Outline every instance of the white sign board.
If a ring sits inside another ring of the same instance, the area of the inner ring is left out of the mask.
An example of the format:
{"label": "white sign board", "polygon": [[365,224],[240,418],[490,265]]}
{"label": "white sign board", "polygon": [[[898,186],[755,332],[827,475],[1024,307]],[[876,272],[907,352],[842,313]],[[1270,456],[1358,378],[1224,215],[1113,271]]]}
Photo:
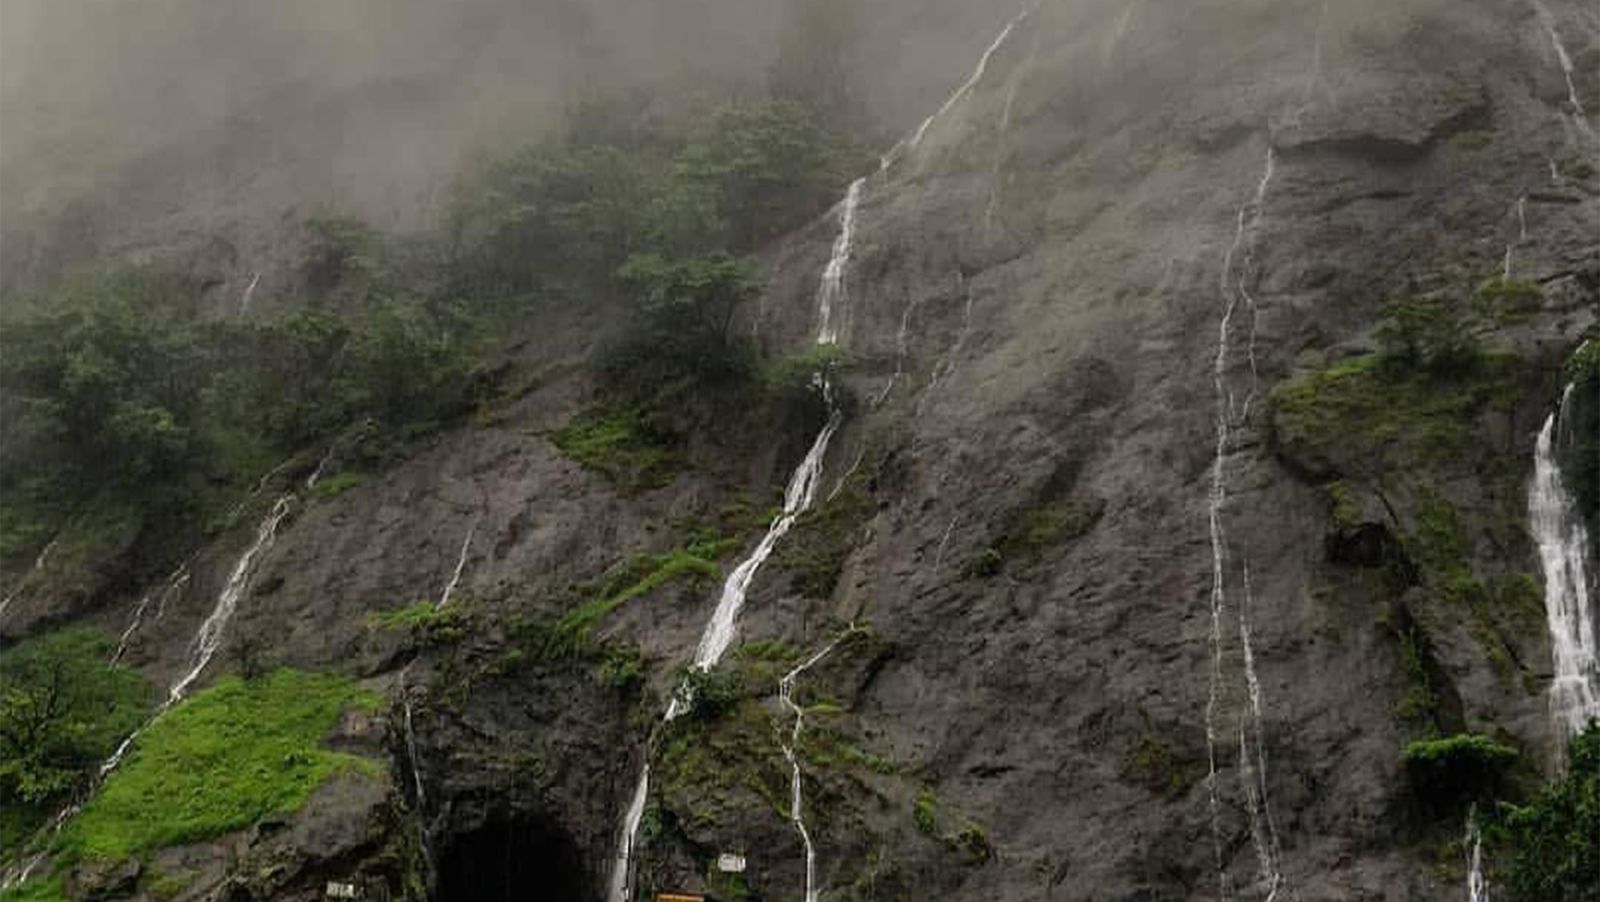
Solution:
{"label": "white sign board", "polygon": [[722,853],[717,860],[717,870],[726,873],[743,873],[746,869],[746,859],[742,856],[730,853]]}
{"label": "white sign board", "polygon": [[353,884],[334,882],[329,881],[326,885],[325,896],[329,898],[344,899],[359,899],[357,887]]}

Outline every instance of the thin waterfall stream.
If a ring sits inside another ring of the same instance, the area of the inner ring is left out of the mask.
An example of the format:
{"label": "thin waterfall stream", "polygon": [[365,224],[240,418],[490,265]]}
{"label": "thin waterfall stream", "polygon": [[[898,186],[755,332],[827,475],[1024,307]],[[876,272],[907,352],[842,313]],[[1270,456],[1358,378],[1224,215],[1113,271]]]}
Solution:
{"label": "thin waterfall stream", "polygon": [[[171,686],[166,698],[146,722],[122,740],[110,756],[100,766],[93,780],[96,786],[117,768],[148,725],[182,700],[213,658],[220,646],[225,630],[247,586],[256,562],[275,540],[278,528],[292,507],[294,493],[286,493],[278,498],[271,510],[258,525],[255,539],[237,561],[211,612],[199,627],[190,647],[189,667]],[[0,889],[7,889],[25,882],[46,853],[40,852],[20,868],[7,873],[0,883]],[[73,802],[50,819],[35,835],[42,836],[59,830],[83,805],[81,799]],[[166,595],[187,580],[188,572],[186,564],[175,573],[161,593],[163,607]],[[93,793],[92,785],[83,797]]]}
{"label": "thin waterfall stream", "polygon": [[[751,554],[733,570],[724,584],[717,605],[700,638],[692,667],[703,673],[716,665],[730,646],[749,586],[780,540],[811,505],[819,484],[828,447],[842,420],[842,412],[835,400],[826,370],[813,374],[829,411],[827,419],[787,484],[783,509]],[[815,341],[817,345],[838,344],[844,303],[847,299],[846,271],[853,254],[859,206],[866,187],[865,176],[852,181],[837,209],[838,230],[816,294],[819,324]],[[651,774],[648,749],[621,823],[606,897],[609,902],[629,902],[632,893],[639,829],[648,800]],[[880,173],[917,148],[931,127],[977,87],[991,60],[1017,27],[1035,11],[1037,4],[1027,6],[1010,20],[981,56],[973,73],[915,132],[880,157]],[[661,722],[671,723],[692,707],[693,700],[685,685],[673,694]],[[808,902],[811,897],[811,872],[808,867]],[[971,298],[969,293],[967,315],[970,323]]]}
{"label": "thin waterfall stream", "polygon": [[801,675],[819,663],[836,649],[838,645],[855,632],[853,625],[814,655],[790,671],[779,682],[779,702],[794,714],[794,722],[788,741],[780,744],[780,748],[791,769],[790,818],[802,840],[805,856],[805,889],[804,902],[817,902],[819,891],[816,886],[816,854],[813,841],[804,821],[802,775],[797,752],[804,725],[804,709],[793,700],[795,683]]}
{"label": "thin waterfall stream", "polygon": [[[788,482],[782,512],[775,518],[753,552],[731,572],[724,584],[716,606],[700,637],[692,667],[699,672],[708,671],[719,662],[731,643],[750,583],[781,539],[789,531],[798,517],[810,507],[819,485],[827,449],[842,420],[842,410],[836,405],[826,371],[818,371],[814,376],[827,402],[828,418]],[[839,211],[840,230],[817,292],[819,323],[817,344],[836,343],[839,330],[834,321],[835,310],[846,300],[845,272],[853,247],[854,224],[865,180],[857,179],[851,186]],[[610,901],[625,902],[630,896],[639,827],[648,795],[650,768],[647,754],[622,824],[608,894]],[[668,724],[688,710],[693,700],[685,685],[676,690],[662,718]]]}

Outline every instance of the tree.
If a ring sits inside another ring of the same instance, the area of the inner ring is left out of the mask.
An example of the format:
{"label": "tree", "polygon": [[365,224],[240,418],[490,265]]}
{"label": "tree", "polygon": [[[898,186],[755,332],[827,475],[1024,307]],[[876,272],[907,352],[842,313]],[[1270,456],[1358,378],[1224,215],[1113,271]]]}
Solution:
{"label": "tree", "polygon": [[25,833],[52,806],[71,794],[145,717],[149,707],[149,686],[137,672],[105,664],[111,648],[107,638],[85,627],[46,634],[0,653],[0,812],[0,837],[8,847],[16,834]]}
{"label": "tree", "polygon": [[791,101],[771,101],[763,103],[725,106],[713,113],[708,125],[676,158],[678,176],[709,189],[728,228],[725,246],[738,250],[753,248],[828,208],[843,178],[834,139],[805,107]]}
{"label": "tree", "polygon": [[1383,307],[1383,317],[1376,334],[1381,353],[1388,360],[1409,369],[1446,375],[1472,365],[1479,357],[1478,344],[1467,323],[1436,298],[1408,296],[1391,300]]}
{"label": "tree", "polygon": [[1510,902],[1597,902],[1600,898],[1600,721],[1591,719],[1585,729],[1572,739],[1569,749],[1569,766],[1566,774],[1525,807],[1504,806],[1495,831],[1509,845],[1510,863],[1500,880]]}

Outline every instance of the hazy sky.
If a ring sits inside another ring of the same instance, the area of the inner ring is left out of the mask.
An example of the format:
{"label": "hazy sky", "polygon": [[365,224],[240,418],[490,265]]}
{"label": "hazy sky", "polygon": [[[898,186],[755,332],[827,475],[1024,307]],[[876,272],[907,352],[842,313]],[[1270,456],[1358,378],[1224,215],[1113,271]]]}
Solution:
{"label": "hazy sky", "polygon": [[72,209],[98,237],[85,247],[121,246],[180,231],[262,232],[287,213],[317,207],[353,212],[383,226],[418,225],[470,149],[535,136],[575,97],[639,85],[670,96],[699,86],[758,87],[776,56],[791,4],[818,2],[842,5],[851,20],[850,76],[863,108],[885,133],[913,125],[964,79],[980,52],[1014,10],[987,0],[3,0],[0,4],[0,223],[31,260],[57,239],[25,226],[32,218]]}

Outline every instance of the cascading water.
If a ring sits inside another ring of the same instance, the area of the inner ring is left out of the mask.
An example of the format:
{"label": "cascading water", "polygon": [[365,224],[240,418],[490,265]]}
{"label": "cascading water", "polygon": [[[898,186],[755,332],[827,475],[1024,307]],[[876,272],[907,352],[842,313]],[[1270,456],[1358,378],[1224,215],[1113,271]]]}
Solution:
{"label": "cascading water", "polygon": [[1600,644],[1597,640],[1587,564],[1588,533],[1562,476],[1557,448],[1562,419],[1569,414],[1573,386],[1566,387],[1559,410],[1547,416],[1536,442],[1534,475],[1530,485],[1528,505],[1531,532],[1536,540],[1544,579],[1545,605],[1555,673],[1550,689],[1551,715],[1562,730],[1569,734],[1580,729],[1589,717],[1600,716]]}
{"label": "cascading water", "polygon": [[293,500],[293,494],[285,494],[279,498],[267,516],[258,527],[256,540],[245,552],[236,564],[218,599],[217,605],[202,624],[194,640],[191,655],[192,666],[171,688],[165,708],[181,701],[194,682],[202,673],[220,646],[226,626],[233,614],[251,575],[253,565],[258,556],[269,547],[275,539],[277,528],[289,511]]}
{"label": "cascading water", "polygon": [[251,280],[242,293],[239,308],[239,315],[242,316],[248,312],[249,305],[260,279],[259,273],[253,273]]}
{"label": "cascading water", "polygon": [[1561,39],[1554,16],[1539,0],[1533,0],[1538,19],[1548,35],[1564,75],[1568,92],[1568,104],[1571,121],[1578,131],[1587,138],[1594,139],[1596,136],[1588,120],[1586,111],[1580,100],[1574,79],[1574,67],[1570,56]]}
{"label": "cascading water", "polygon": [[[216,606],[200,627],[192,643],[189,669],[172,685],[167,698],[157,709],[150,720],[122,740],[113,752],[101,765],[96,774],[95,783],[102,781],[117,768],[147,725],[183,699],[218,650],[227,624],[234,612],[252,574],[254,562],[274,541],[278,527],[290,509],[294,496],[287,493],[279,498],[270,512],[258,527],[255,540],[240,557],[218,598]],[[45,854],[41,852],[20,869],[0,880],[0,889],[8,889],[24,882]],[[80,809],[81,802],[74,801],[55,816],[36,834],[42,836],[56,831]],[[162,605],[171,590],[188,580],[187,564],[174,574],[162,596]],[[123,635],[131,635],[131,629]]]}
{"label": "cascading water", "polygon": [[779,702],[793,712],[794,722],[788,743],[780,743],[781,750],[791,767],[790,819],[802,839],[806,863],[805,872],[806,876],[804,902],[817,902],[819,892],[816,887],[815,874],[816,855],[813,842],[804,821],[802,775],[796,751],[803,730],[804,710],[793,699],[793,690],[798,677],[828,656],[841,642],[855,631],[853,625],[844,633],[782,678],[779,685]]}
{"label": "cascading water", "polygon": [[[1213,362],[1215,445],[1208,504],[1208,525],[1212,562],[1209,641],[1210,651],[1209,685],[1204,714],[1207,749],[1207,800],[1220,895],[1225,900],[1233,898],[1233,886],[1225,856],[1218,777],[1219,717],[1225,681],[1223,671],[1224,647],[1223,621],[1227,604],[1226,571],[1230,554],[1222,518],[1228,497],[1226,463],[1236,414],[1242,422],[1247,418],[1257,390],[1255,347],[1257,307],[1248,287],[1258,229],[1268,189],[1275,174],[1275,153],[1269,146],[1262,175],[1251,198],[1237,211],[1235,236],[1224,257],[1220,287],[1226,300],[1218,329],[1217,349]],[[1241,766],[1245,769],[1251,831],[1271,900],[1277,896],[1282,884],[1271,834],[1264,755],[1258,753],[1256,766],[1251,766],[1243,727],[1240,731]],[[1239,411],[1227,378],[1233,319],[1242,299],[1251,317],[1247,354],[1250,370],[1250,388]],[[1248,652],[1246,666],[1257,739],[1260,743],[1260,688],[1254,677],[1253,652]],[[1241,644],[1248,643],[1248,624],[1241,618]],[[1234,274],[1234,259],[1243,251],[1243,261],[1236,281]]]}
{"label": "cascading water", "polygon": [[1468,850],[1468,902],[1490,902],[1487,880],[1483,868],[1482,835],[1477,823],[1475,810],[1469,816],[1466,837],[1464,845]]}
{"label": "cascading water", "polygon": [[477,527],[476,519],[469,527],[462,542],[458,558],[451,576],[442,593],[436,608],[443,609],[449,602],[462,577],[473,537]]}
{"label": "cascading water", "polygon": [[1268,888],[1266,900],[1272,902],[1278,897],[1283,881],[1279,861],[1279,844],[1275,826],[1267,801],[1267,771],[1260,685],[1256,670],[1249,618],[1253,603],[1253,593],[1248,565],[1243,566],[1243,600],[1239,607],[1238,627],[1249,707],[1249,723],[1240,727],[1240,753],[1241,773],[1245,779],[1250,812],[1252,840],[1255,846],[1262,880]]}
{"label": "cascading water", "polygon": [[20,579],[17,586],[0,601],[0,617],[3,617],[8,608],[26,586],[30,579],[44,567],[51,552],[55,547],[57,540],[53,538],[40,552],[27,574]]}
{"label": "cascading water", "polygon": [[967,80],[952,93],[933,115],[926,117],[910,137],[901,140],[880,158],[880,171],[888,170],[905,155],[914,152],[919,146],[931,127],[941,119],[975,88],[981,81],[993,56],[1006,42],[1014,30],[1037,10],[1038,6],[1036,2],[1024,8],[1007,24],[982,55],[976,67]]}
{"label": "cascading water", "polygon": [[[707,672],[719,662],[733,640],[738,619],[750,584],[779,541],[791,529],[796,519],[810,507],[818,487],[829,445],[842,420],[842,412],[834,401],[826,370],[813,375],[824,396],[830,415],[788,482],[782,513],[774,520],[752,553],[732,571],[724,584],[716,607],[701,636],[692,665],[696,671]],[[816,344],[837,344],[840,329],[835,318],[847,297],[846,272],[853,249],[857,212],[866,180],[858,179],[851,184],[838,212],[839,230],[817,291],[818,325]],[[613,902],[627,902],[630,892],[639,826],[649,791],[649,764],[647,755],[621,827],[607,898]],[[694,703],[686,683],[673,695],[662,721],[670,724]]]}

